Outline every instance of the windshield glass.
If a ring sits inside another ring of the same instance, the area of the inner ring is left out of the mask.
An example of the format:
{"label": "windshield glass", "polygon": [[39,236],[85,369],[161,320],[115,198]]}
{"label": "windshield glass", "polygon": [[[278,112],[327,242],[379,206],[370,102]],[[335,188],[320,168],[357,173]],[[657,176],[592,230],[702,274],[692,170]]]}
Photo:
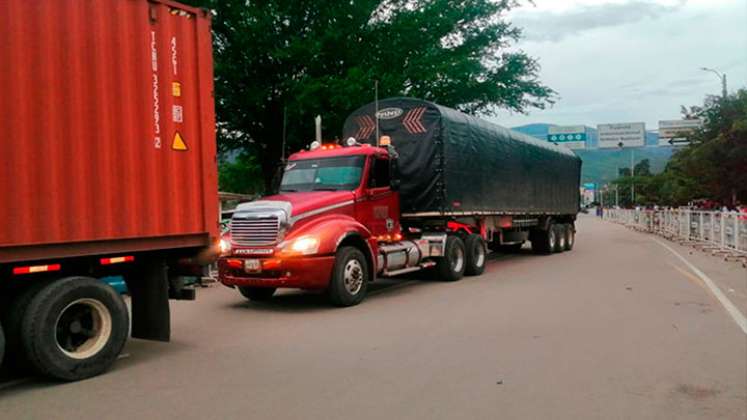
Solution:
{"label": "windshield glass", "polygon": [[359,186],[364,160],[364,156],[346,156],[339,157],[291,161],[286,165],[279,192],[315,191],[330,190],[351,190]]}

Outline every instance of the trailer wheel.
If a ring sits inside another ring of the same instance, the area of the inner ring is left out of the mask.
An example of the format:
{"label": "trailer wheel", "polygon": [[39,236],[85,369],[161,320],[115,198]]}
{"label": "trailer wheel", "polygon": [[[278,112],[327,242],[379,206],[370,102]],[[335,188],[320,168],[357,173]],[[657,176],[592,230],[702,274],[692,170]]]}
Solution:
{"label": "trailer wheel", "polygon": [[481,236],[476,234],[471,234],[466,237],[465,243],[466,257],[465,275],[470,275],[474,276],[482,274],[485,270],[487,250],[485,242]]}
{"label": "trailer wheel", "polygon": [[458,236],[452,235],[448,235],[445,243],[444,256],[437,259],[436,270],[439,278],[443,281],[457,281],[461,279],[464,274],[465,268],[465,247],[464,243]]}
{"label": "trailer wheel", "polygon": [[565,224],[558,224],[554,226],[555,232],[555,246],[553,250],[554,253],[557,253],[565,251],[566,243],[566,233],[567,229]]}
{"label": "trailer wheel", "polygon": [[539,229],[532,231],[530,241],[531,241],[532,251],[537,254],[547,255],[553,252],[556,246],[557,240],[557,232],[554,225],[552,223],[547,230]]}
{"label": "trailer wheel", "polygon": [[26,355],[33,366],[40,374],[61,380],[70,381],[85,379],[99,374],[107,370],[116,359],[125,343],[129,332],[129,316],[127,307],[119,294],[111,287],[95,279],[86,277],[68,277],[51,283],[38,292],[31,301],[22,322],[21,338]]}
{"label": "trailer wheel", "polygon": [[246,298],[250,300],[257,301],[266,301],[270,299],[274,294],[277,288],[254,287],[242,286],[238,287],[240,293]]}
{"label": "trailer wheel", "polygon": [[367,286],[370,281],[367,262],[365,256],[358,248],[351,246],[343,246],[337,251],[331,280],[327,291],[330,301],[337,306],[351,306],[359,304],[365,297],[367,292]]}
{"label": "trailer wheel", "polygon": [[566,240],[565,241],[565,250],[568,251],[572,250],[575,242],[575,228],[573,224],[566,224],[565,227]]}
{"label": "trailer wheel", "polygon": [[26,313],[31,300],[39,290],[49,284],[50,280],[38,280],[13,297],[9,304],[3,310],[2,319],[5,335],[5,367],[15,372],[23,372],[30,369],[29,363],[25,353],[21,339],[22,322],[23,318]]}

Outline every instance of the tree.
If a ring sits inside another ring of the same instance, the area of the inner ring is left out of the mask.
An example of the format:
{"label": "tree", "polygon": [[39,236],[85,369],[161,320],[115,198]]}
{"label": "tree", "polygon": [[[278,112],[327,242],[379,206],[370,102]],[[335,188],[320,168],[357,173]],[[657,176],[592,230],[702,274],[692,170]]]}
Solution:
{"label": "tree", "polygon": [[[691,191],[700,195],[691,195],[690,199],[701,198],[711,199],[722,203],[734,205],[738,201],[747,202],[747,90],[742,89],[725,98],[719,97],[707,97],[703,107],[693,107],[695,116],[703,120],[703,127],[690,136],[691,144],[674,155],[666,170],[672,178],[680,178],[679,182],[696,187]],[[685,182],[681,178],[689,178]]]}
{"label": "tree", "polygon": [[[259,2],[248,0],[187,0],[192,4],[213,9],[216,97],[219,145],[222,151],[239,149],[257,157],[267,186],[282,154],[300,148],[313,138],[313,117],[318,114],[324,117],[325,138],[337,137],[347,113],[374,99],[374,81],[378,80],[380,97],[403,95],[423,98],[468,112],[490,114],[500,107],[521,113],[532,107],[542,108],[553,101],[554,91],[538,82],[538,62],[521,51],[508,49],[522,34],[507,21],[504,14],[518,5],[518,0],[353,0],[344,2],[316,0],[268,0]],[[283,120],[287,120],[287,150],[282,150]]]}
{"label": "tree", "polygon": [[241,153],[232,161],[223,161],[220,166],[219,177],[219,187],[220,191],[247,194],[254,194],[261,193],[264,189],[264,184],[261,167],[253,156],[246,153]]}
{"label": "tree", "polygon": [[647,160],[640,161],[634,168],[635,176],[631,178],[629,169],[620,168],[620,177],[612,182],[619,188],[621,205],[631,205],[629,190],[631,181],[635,183],[636,191],[636,204],[684,205],[696,199],[706,199],[729,205],[747,202],[747,90],[742,89],[725,98],[719,97],[707,97],[703,106],[682,107],[683,116],[687,119],[699,118],[703,120],[703,127],[689,136],[690,144],[678,151],[668,163],[663,173],[654,175],[650,174],[650,166]]}
{"label": "tree", "polygon": [[648,159],[644,159],[634,165],[634,175],[637,176],[649,176],[651,175],[650,164],[650,160]]}

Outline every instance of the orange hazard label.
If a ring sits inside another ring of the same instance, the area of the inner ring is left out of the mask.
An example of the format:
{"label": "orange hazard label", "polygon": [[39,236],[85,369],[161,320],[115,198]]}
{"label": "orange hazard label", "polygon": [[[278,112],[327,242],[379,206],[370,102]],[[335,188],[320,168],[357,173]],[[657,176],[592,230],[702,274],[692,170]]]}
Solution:
{"label": "orange hazard label", "polygon": [[176,132],[172,144],[172,149],[178,151],[184,151],[188,150],[188,148],[183,138],[179,132]]}

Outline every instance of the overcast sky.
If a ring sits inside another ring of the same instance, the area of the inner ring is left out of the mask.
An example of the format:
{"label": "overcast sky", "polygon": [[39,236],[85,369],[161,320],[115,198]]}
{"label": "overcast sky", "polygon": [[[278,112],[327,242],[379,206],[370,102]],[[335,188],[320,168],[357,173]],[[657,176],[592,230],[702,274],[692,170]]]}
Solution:
{"label": "overcast sky", "polygon": [[540,61],[542,82],[558,92],[559,98],[554,106],[545,110],[530,110],[528,115],[501,112],[492,120],[509,127],[538,122],[566,125],[585,124],[593,127],[600,123],[645,121],[647,129],[656,129],[660,119],[678,119],[680,106],[701,104],[705,94],[720,94],[720,82],[715,74],[702,71],[699,67],[711,67],[727,73],[729,91],[747,86],[747,0],[535,0],[535,6],[526,5],[511,12],[509,19],[524,30],[524,39],[516,46]]}

